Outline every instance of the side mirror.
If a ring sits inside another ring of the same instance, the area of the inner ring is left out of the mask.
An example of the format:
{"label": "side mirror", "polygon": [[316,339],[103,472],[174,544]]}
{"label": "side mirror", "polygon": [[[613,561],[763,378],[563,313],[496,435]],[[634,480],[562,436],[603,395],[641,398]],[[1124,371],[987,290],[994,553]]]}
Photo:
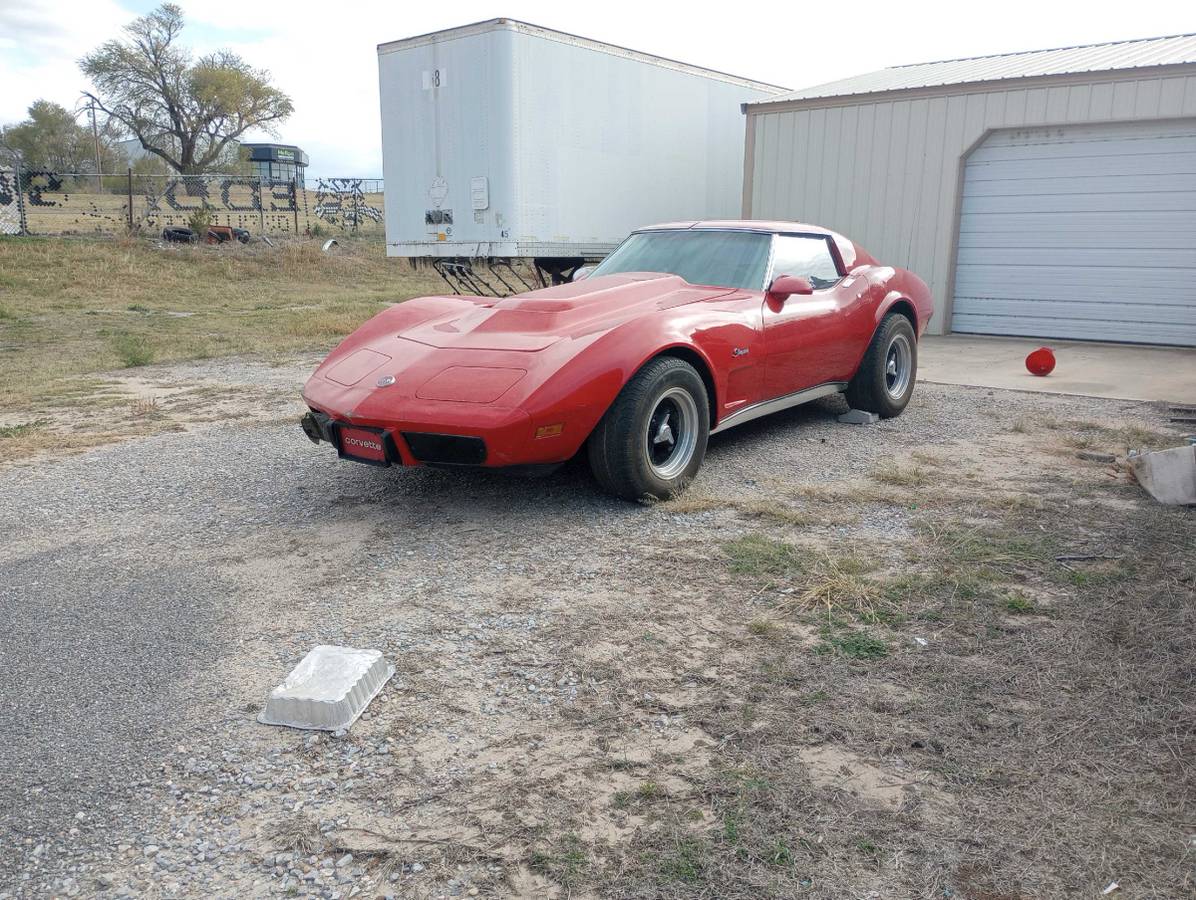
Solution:
{"label": "side mirror", "polygon": [[581,281],[588,277],[597,266],[591,265],[586,265],[578,268],[574,271],[570,280],[573,282]]}
{"label": "side mirror", "polygon": [[792,295],[811,295],[813,291],[813,286],[807,278],[793,275],[782,274],[774,278],[768,289],[769,296],[777,300],[783,301]]}

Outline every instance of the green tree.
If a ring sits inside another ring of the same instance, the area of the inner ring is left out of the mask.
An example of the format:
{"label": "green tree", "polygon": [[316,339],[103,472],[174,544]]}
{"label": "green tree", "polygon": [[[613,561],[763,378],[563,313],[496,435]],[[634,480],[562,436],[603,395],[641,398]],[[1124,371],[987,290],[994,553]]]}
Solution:
{"label": "green tree", "polygon": [[[0,130],[0,162],[8,166],[15,163],[15,154],[19,153],[23,166],[63,173],[94,173],[96,169],[96,145],[91,127],[80,124],[75,115],[57,103],[45,100],[37,100],[28,107],[28,119]],[[111,172],[124,165],[122,153],[112,143],[110,134],[106,128],[99,136],[101,166],[105,172]]]}
{"label": "green tree", "polygon": [[252,68],[236,54],[222,50],[193,60],[191,53],[176,42],[184,25],[182,10],[168,2],[125,27],[125,38],[108,41],[80,61],[80,67],[96,87],[95,94],[88,94],[100,108],[139,141],[142,147],[182,174],[201,174],[222,166],[228,158],[235,160],[236,141],[247,129],[258,128],[274,134],[274,127],[289,116],[294,106],[287,95],[270,84],[269,72]]}

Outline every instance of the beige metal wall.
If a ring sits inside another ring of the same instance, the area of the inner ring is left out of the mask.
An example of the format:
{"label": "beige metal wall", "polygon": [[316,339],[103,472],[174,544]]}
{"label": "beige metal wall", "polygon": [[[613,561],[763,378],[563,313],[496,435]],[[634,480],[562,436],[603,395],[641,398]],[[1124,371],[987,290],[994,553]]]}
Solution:
{"label": "beige metal wall", "polygon": [[743,213],[746,218],[794,220],[820,224],[850,236],[886,263],[911,269],[926,280],[934,293],[937,311],[929,329],[935,334],[950,331],[950,308],[960,189],[966,156],[994,129],[1086,123],[1196,117],[1196,64],[1120,73],[1110,72],[1022,79],[748,107]]}

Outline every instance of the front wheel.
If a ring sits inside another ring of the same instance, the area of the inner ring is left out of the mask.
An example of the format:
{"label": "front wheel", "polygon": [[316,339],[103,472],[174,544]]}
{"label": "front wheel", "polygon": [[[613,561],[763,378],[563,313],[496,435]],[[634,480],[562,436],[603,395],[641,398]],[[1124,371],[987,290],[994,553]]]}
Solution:
{"label": "front wheel", "polygon": [[895,417],[903,411],[912,396],[917,372],[917,339],[909,319],[900,313],[890,313],[882,321],[876,331],[857,372],[851,381],[846,392],[847,400],[852,408],[873,412],[883,418]]}
{"label": "front wheel", "polygon": [[692,479],[703,462],[709,431],[709,407],[705,385],[696,370],[683,360],[671,357],[660,357],[646,364],[624,387],[587,441],[589,460],[595,476],[604,489],[627,500],[662,500],[677,495]]}

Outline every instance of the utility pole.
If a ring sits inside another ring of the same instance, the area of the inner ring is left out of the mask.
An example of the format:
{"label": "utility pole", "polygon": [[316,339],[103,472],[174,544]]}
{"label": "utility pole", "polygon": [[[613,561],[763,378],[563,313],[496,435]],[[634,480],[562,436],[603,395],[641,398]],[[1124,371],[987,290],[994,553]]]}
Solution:
{"label": "utility pole", "polygon": [[89,105],[93,135],[96,169],[101,193],[103,189],[103,178],[99,139],[95,105],[94,99],[90,99]]}

